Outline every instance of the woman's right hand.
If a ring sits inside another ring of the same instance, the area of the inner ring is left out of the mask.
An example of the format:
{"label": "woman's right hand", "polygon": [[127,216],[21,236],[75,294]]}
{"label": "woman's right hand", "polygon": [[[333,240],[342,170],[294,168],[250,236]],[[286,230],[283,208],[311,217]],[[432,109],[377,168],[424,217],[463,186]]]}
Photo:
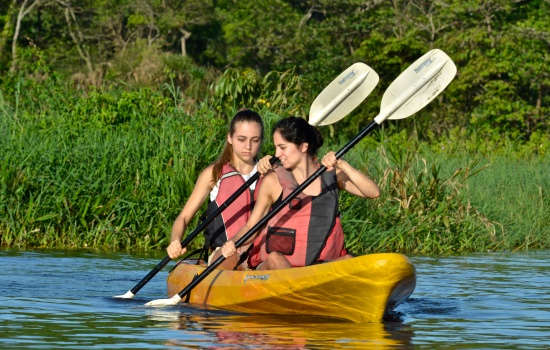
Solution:
{"label": "woman's right hand", "polygon": [[166,249],[168,256],[172,259],[174,259],[184,254],[187,250],[186,248],[181,246],[181,242],[178,240],[173,240],[170,244]]}
{"label": "woman's right hand", "polygon": [[221,248],[221,252],[224,257],[227,258],[235,254],[237,251],[235,244],[232,240],[229,240],[225,242]]}
{"label": "woman's right hand", "polygon": [[259,173],[263,175],[264,175],[268,172],[273,168],[270,162],[270,159],[273,157],[270,155],[266,155],[258,161],[258,164],[257,168]]}

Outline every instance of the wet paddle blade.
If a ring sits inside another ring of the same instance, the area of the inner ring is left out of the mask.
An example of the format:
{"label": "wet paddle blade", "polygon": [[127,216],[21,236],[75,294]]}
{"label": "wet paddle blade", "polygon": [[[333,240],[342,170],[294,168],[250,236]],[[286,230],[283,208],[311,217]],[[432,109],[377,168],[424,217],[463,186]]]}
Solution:
{"label": "wet paddle blade", "polygon": [[376,123],[381,124],[385,119],[389,119],[393,120],[406,118],[420,110],[440,94],[453,79],[456,75],[457,69],[454,63],[446,53],[438,49],[433,49],[422,56],[413,63],[394,80],[386,90],[382,99],[380,113],[375,119]]}
{"label": "wet paddle blade", "polygon": [[311,105],[309,113],[309,124],[314,125],[328,125],[334,123],[343,118],[359,105],[372,91],[378,83],[379,79],[378,75],[374,70],[364,63],[358,62],[349,67],[328,85],[316,98]]}
{"label": "wet paddle blade", "polygon": [[170,306],[178,304],[181,300],[181,297],[177,294],[176,293],[173,297],[165,299],[159,299],[153,300],[143,305],[150,307],[155,307]]}
{"label": "wet paddle blade", "polygon": [[127,299],[131,299],[136,295],[130,291],[127,291],[125,294],[121,295],[112,296],[115,298]]}

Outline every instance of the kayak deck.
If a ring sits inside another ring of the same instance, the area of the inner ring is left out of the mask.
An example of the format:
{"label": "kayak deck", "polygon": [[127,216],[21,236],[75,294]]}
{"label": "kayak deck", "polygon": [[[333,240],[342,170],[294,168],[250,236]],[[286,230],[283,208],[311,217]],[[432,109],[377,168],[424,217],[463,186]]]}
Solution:
{"label": "kayak deck", "polygon": [[[315,315],[342,318],[356,322],[380,321],[385,313],[407,298],[414,290],[416,279],[414,266],[403,254],[382,253],[361,256],[349,259],[330,262],[304,267],[276,270],[244,271],[224,270],[216,269],[191,291],[188,303],[246,313],[293,315]],[[204,270],[204,266],[190,264],[184,261],[178,264],[170,273],[167,280],[168,295],[172,296],[182,290],[198,274]]]}

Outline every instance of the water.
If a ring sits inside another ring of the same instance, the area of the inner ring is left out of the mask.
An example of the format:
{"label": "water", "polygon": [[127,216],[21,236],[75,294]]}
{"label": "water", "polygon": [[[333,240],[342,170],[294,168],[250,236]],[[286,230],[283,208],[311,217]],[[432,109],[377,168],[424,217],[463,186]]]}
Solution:
{"label": "water", "polygon": [[550,251],[521,254],[492,254],[442,258],[415,257],[411,259],[417,268],[417,287],[411,298],[397,308],[393,319],[384,322],[359,324],[305,317],[292,319],[238,315],[223,312],[180,306],[157,309],[142,306],[146,301],[165,297],[166,271],[161,272],[132,300],[113,299],[112,295],[124,293],[148,272],[160,259],[145,259],[122,254],[108,254],[40,251],[0,251],[0,349],[32,348],[39,349],[59,348],[76,349],[247,349],[260,348],[283,349],[438,349],[549,349],[550,343]]}

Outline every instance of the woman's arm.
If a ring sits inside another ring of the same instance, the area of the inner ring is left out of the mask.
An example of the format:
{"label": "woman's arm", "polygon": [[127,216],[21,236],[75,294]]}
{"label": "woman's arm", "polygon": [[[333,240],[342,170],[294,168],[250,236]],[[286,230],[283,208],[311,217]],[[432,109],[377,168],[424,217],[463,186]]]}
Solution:
{"label": "woman's arm", "polygon": [[214,185],[212,182],[212,166],[209,166],[200,173],[193,190],[183,208],[173,223],[171,234],[170,243],[166,250],[169,256],[173,259],[185,253],[186,249],[181,246],[181,239],[187,227],[198,210],[206,199]]}
{"label": "woman's arm", "polygon": [[379,188],[375,182],[371,180],[368,176],[352,166],[346,161],[342,159],[336,159],[334,152],[329,152],[322,158],[322,164],[327,167],[328,170],[336,169],[336,174],[339,188],[357,196],[365,198],[377,198],[380,194]]}

